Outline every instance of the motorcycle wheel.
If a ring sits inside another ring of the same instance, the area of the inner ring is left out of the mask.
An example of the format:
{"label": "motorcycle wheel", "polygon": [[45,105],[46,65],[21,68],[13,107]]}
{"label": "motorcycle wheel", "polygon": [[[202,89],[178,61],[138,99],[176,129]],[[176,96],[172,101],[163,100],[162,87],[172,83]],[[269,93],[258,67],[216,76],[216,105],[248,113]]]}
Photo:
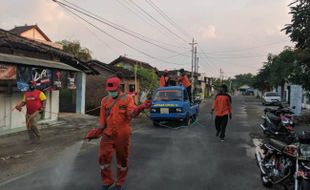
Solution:
{"label": "motorcycle wheel", "polygon": [[264,187],[265,187],[269,188],[273,186],[272,182],[269,181],[266,175],[262,174],[261,175],[261,181]]}

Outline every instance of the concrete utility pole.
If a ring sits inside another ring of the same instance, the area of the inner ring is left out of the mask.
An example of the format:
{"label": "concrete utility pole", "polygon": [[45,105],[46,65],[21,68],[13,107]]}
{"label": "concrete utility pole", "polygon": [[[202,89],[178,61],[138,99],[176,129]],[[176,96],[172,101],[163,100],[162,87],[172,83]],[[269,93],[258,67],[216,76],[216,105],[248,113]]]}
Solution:
{"label": "concrete utility pole", "polygon": [[221,84],[223,84],[224,77],[224,73],[222,69],[220,69],[220,76]]}
{"label": "concrete utility pole", "polygon": [[193,43],[189,43],[192,47],[192,53],[191,68],[191,80],[192,86],[191,91],[193,95],[194,85],[194,62],[196,62],[196,58],[195,49],[196,49],[196,52],[197,50],[197,48],[196,48],[195,47],[195,46],[197,43],[196,44],[193,37],[192,42]]}

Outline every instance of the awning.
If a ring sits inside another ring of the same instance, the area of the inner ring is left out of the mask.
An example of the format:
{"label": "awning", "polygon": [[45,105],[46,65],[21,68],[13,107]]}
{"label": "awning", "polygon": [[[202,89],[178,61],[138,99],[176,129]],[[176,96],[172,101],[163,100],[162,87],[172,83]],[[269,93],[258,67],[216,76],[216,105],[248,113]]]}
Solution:
{"label": "awning", "polygon": [[1,62],[6,63],[8,63],[20,65],[25,65],[41,67],[57,69],[70,71],[74,71],[79,72],[80,70],[74,68],[64,63],[60,62],[47,60],[41,59],[33,58],[22,56],[7,54],[0,53],[0,64]]}

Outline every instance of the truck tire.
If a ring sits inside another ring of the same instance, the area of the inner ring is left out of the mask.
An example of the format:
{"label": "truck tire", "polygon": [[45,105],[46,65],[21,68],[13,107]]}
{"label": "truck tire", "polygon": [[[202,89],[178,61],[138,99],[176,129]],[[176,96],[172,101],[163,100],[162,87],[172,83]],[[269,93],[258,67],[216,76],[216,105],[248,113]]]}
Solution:
{"label": "truck tire", "polygon": [[183,125],[186,126],[190,126],[191,122],[191,119],[188,115],[183,121]]}
{"label": "truck tire", "polygon": [[160,126],[159,122],[154,120],[153,121],[153,126],[156,127]]}

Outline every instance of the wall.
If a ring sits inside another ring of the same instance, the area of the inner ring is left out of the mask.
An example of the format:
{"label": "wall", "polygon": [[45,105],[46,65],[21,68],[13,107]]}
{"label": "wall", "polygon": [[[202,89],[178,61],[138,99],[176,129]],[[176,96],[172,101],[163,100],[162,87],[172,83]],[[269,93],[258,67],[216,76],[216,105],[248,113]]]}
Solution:
{"label": "wall", "polygon": [[33,29],[26,31],[21,34],[22,37],[25,37],[30,39],[35,40],[37,41],[53,47],[55,48],[62,49],[63,49],[63,46],[60,44],[59,44],[52,42],[46,40],[42,34],[35,29],[33,27]]}
{"label": "wall", "polygon": [[[25,116],[26,108],[24,107],[22,112],[20,112],[16,110],[11,111],[15,106],[18,103],[22,100],[23,95],[24,94],[20,92],[16,92],[11,95],[9,95],[5,93],[0,93],[0,134],[3,133],[7,133],[10,131],[17,131],[26,130],[25,125]],[[48,92],[46,93],[47,99],[46,110],[44,118],[48,121],[52,120],[53,121],[58,119],[59,101],[59,91],[51,91],[53,92]]]}

